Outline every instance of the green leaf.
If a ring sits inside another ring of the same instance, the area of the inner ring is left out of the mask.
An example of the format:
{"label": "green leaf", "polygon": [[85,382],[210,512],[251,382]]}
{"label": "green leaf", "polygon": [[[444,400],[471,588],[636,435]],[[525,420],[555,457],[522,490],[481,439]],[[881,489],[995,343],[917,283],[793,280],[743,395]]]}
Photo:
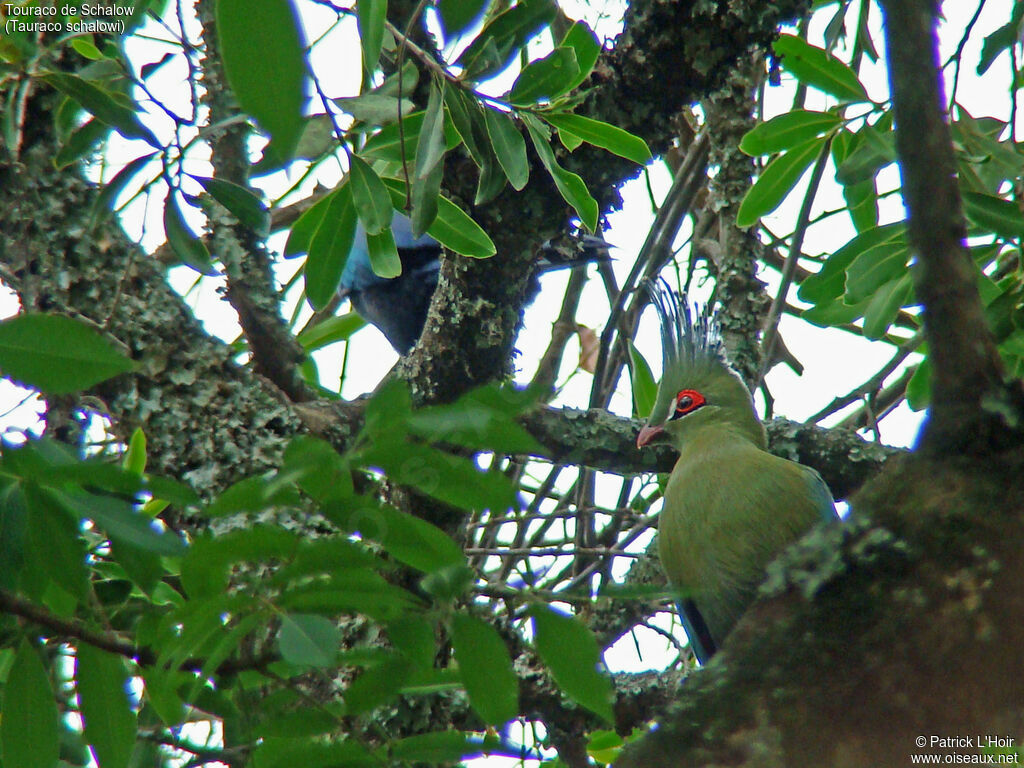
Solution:
{"label": "green leaf", "polygon": [[455,658],[459,666],[459,672],[467,691],[472,707],[487,725],[501,726],[518,715],[518,681],[512,666],[507,647],[493,626],[482,620],[460,612],[452,617],[452,641]]}
{"label": "green leaf", "polygon": [[465,566],[465,557],[461,550],[447,534],[426,521],[388,506],[376,503],[362,497],[349,497],[324,504],[324,513],[344,528],[358,531],[363,535],[380,543],[393,557],[409,566],[428,573],[438,571],[451,566]]}
{"label": "green leaf", "polygon": [[563,128],[558,130],[558,137],[564,147],[571,152],[572,152],[584,143],[583,139],[578,136]]}
{"label": "green leaf", "polygon": [[560,45],[571,47],[575,51],[579,72],[570,84],[570,90],[581,84],[589,75],[596,63],[601,50],[601,44],[594,33],[587,24],[581,21],[576,21],[568,30]]}
{"label": "green leaf", "polygon": [[4,376],[21,382],[47,393],[66,394],[87,389],[105,380],[134,369],[134,363],[114,346],[95,328],[83,322],[60,315],[28,313],[0,322],[0,372]]}
{"label": "green leaf", "polygon": [[446,88],[444,95],[446,105],[453,124],[474,161],[480,169],[474,204],[481,205],[493,199],[504,189],[506,178],[494,153],[487,131],[484,112],[477,102],[466,95],[458,88]]}
{"label": "green leaf", "polygon": [[485,107],[484,113],[487,130],[497,159],[514,189],[518,191],[524,188],[529,178],[529,164],[527,158],[525,141],[510,115]]}
{"label": "green leaf", "polygon": [[475,581],[476,577],[474,571],[464,564],[457,564],[435,570],[425,576],[420,583],[420,588],[437,603],[447,604],[464,597]]}
{"label": "green leaf", "polygon": [[652,411],[657,395],[657,384],[650,367],[645,359],[634,345],[630,342],[630,354],[631,364],[630,368],[631,384],[634,406],[634,417],[645,418]]}
{"label": "green leaf", "polygon": [[69,488],[65,490],[47,489],[46,493],[71,515],[88,518],[97,524],[110,538],[152,553],[168,556],[183,555],[184,547],[177,535],[168,529],[158,530],[151,518],[134,510],[129,502],[110,496],[102,496],[77,489]]}
{"label": "green leaf", "polygon": [[[304,268],[305,294],[314,308],[321,309],[326,306],[336,294],[345,264],[352,249],[356,230],[356,213],[349,184],[345,184],[319,203],[314,208],[327,201],[320,223],[309,244],[309,251]],[[306,214],[313,214],[312,207]]]}
{"label": "green leaf", "polygon": [[357,213],[368,235],[375,235],[390,229],[394,211],[388,191],[376,173],[366,162],[356,155],[350,155],[349,185]]}
{"label": "green leaf", "polygon": [[376,275],[386,278],[393,278],[399,276],[402,271],[402,266],[393,234],[390,229],[385,229],[377,235],[367,234],[367,240],[368,250],[371,266]]}
{"label": "green leaf", "polygon": [[10,483],[0,487],[0,588],[12,591],[18,590],[28,552],[27,529],[28,525],[26,505],[22,488],[19,483]]}
{"label": "green leaf", "polygon": [[74,50],[86,58],[95,61],[103,58],[103,54],[90,39],[82,38],[75,38],[70,42]]}
{"label": "green leaf", "polygon": [[248,227],[256,234],[264,237],[269,233],[270,223],[270,217],[269,212],[263,202],[252,190],[237,184],[217,178],[193,177],[204,187],[209,194],[229,211],[244,225]]}
{"label": "green leaf", "polygon": [[358,545],[342,537],[331,537],[302,541],[290,556],[287,562],[279,567],[269,579],[269,584],[285,586],[290,582],[303,582],[311,577],[326,574],[339,574],[343,572],[374,576],[374,571],[390,569],[390,565],[371,552],[363,545]]}
{"label": "green leaf", "polygon": [[117,198],[133,178],[150,162],[156,157],[156,153],[149,153],[133,160],[129,163],[104,185],[94,202],[89,227],[90,231],[111,212]]}
{"label": "green leaf", "polygon": [[343,315],[332,316],[312,327],[306,329],[296,338],[306,352],[311,352],[342,340],[347,340],[357,331],[364,327],[367,323],[356,312],[349,312]]}
{"label": "green leaf", "polygon": [[146,450],[147,446],[147,442],[145,434],[141,427],[137,427],[133,432],[130,439],[122,461],[123,467],[128,471],[141,477],[144,473],[146,465],[147,455]]}
{"label": "green leaf", "polygon": [[361,44],[363,66],[366,73],[373,73],[377,68],[384,36],[387,7],[387,0],[358,0],[356,5],[357,21]]}
{"label": "green leaf", "polygon": [[[369,754],[359,743],[352,739],[326,742],[320,734],[310,738],[293,738],[271,737],[263,738],[254,751],[251,764],[260,768],[294,768],[298,766],[305,768],[380,768],[381,762],[379,758]],[[314,717],[320,714],[320,710],[315,710]]]}
{"label": "green leaf", "polygon": [[589,143],[643,166],[651,160],[652,155],[645,141],[622,129],[601,121],[569,113],[546,113],[542,115],[546,121],[560,130],[565,130]]}
{"label": "green leaf", "polygon": [[[294,159],[317,160],[336,150],[339,146],[332,117],[322,113],[304,118],[302,130],[294,154]],[[261,162],[254,171],[257,173],[264,164]]]}
{"label": "green leaf", "polygon": [[139,119],[136,111],[115,99],[113,95],[104,90],[94,83],[79,76],[67,73],[46,73],[41,79],[76,101],[85,109],[103,122],[118,130],[126,138],[142,140],[157,148],[164,146]]}
{"label": "green leaf", "polygon": [[403,657],[393,653],[386,661],[363,672],[347,689],[344,694],[346,713],[352,715],[367,712],[395,698],[412,671],[412,664]]}
{"label": "green leaf", "polygon": [[418,409],[407,418],[406,423],[410,432],[436,443],[453,444],[475,449],[492,451],[504,454],[536,454],[542,449],[534,438],[515,419],[534,400],[530,398],[523,401],[526,406],[522,408],[502,389],[495,387],[486,387],[466,393],[454,403]]}
{"label": "green leaf", "polygon": [[497,471],[481,471],[471,459],[451,455],[437,449],[412,443],[402,438],[396,439],[384,437],[358,455],[364,465],[382,468],[393,481],[400,485],[412,486],[433,497],[462,509],[503,511],[517,505],[513,486],[507,477]]}
{"label": "green leaf", "polygon": [[165,725],[172,727],[180,725],[184,714],[182,702],[177,693],[178,688],[188,680],[187,674],[176,670],[166,670],[152,666],[147,666],[140,669],[144,682],[144,699]]}
{"label": "green leaf", "polygon": [[[977,246],[970,249],[970,254],[975,267],[975,272],[978,283],[979,297],[983,305],[987,308],[995,301],[1004,295],[1001,286],[985,273],[985,269],[997,262],[999,253],[999,244],[990,244],[989,245]],[[997,329],[997,323],[992,323],[994,333]]]}
{"label": "green leaf", "polygon": [[377,93],[367,93],[354,97],[345,97],[334,99],[334,103],[357,120],[370,124],[383,126],[395,123],[401,118],[405,118],[416,111],[414,103],[408,99],[400,99],[395,96],[386,95]]}
{"label": "green leaf", "polygon": [[364,413],[363,431],[375,440],[379,438],[393,439],[406,433],[406,423],[412,412],[411,394],[406,383],[396,378],[392,378],[381,385],[367,404]]}
{"label": "green leaf", "polygon": [[305,44],[293,4],[284,0],[218,0],[216,7],[217,34],[227,79],[242,109],[253,117],[271,137],[268,153],[275,164],[282,165],[291,159],[302,131],[305,100],[306,72],[304,56]]}
{"label": "green leaf", "polygon": [[774,45],[775,52],[783,58],[783,66],[801,82],[834,96],[842,102],[860,102],[869,100],[866,91],[856,74],[849,66],[828,54],[825,50],[812,46],[802,39],[794,35],[782,34]]}
{"label": "green leaf", "polygon": [[530,106],[543,101],[550,102],[571,90],[580,77],[580,66],[577,61],[575,49],[567,46],[559,46],[543,58],[530,62],[522,70],[513,85],[509,95],[509,102],[515,106]]}
{"label": "green leaf", "polygon": [[612,705],[613,695],[611,683],[607,676],[600,673],[601,653],[593,634],[577,619],[557,612],[547,606],[530,607],[528,613],[533,618],[535,645],[539,655],[550,671],[559,688],[574,701],[608,721],[613,721]]}
{"label": "green leaf", "polygon": [[855,305],[845,305],[843,298],[837,298],[816,305],[804,310],[801,314],[801,318],[820,327],[830,327],[848,325],[864,315],[869,300],[862,301]]}
{"label": "green leaf", "polygon": [[931,368],[929,360],[926,356],[914,371],[907,385],[906,392],[908,406],[914,411],[921,411],[929,406],[931,393]]}
{"label": "green leaf", "polygon": [[[427,231],[433,237],[444,247],[462,255],[473,258],[488,258],[496,253],[496,248],[484,230],[467,214],[463,210],[446,198],[440,197],[437,217]],[[391,195],[393,203],[399,207],[405,204],[405,186],[402,180],[387,178],[383,180]]]}
{"label": "green leaf", "polygon": [[51,768],[57,765],[60,746],[60,730],[57,700],[46,671],[37,653],[27,640],[23,640],[12,663],[4,688],[2,714],[0,721],[0,744],[2,748],[4,768]]}
{"label": "green leaf", "polygon": [[846,201],[851,219],[858,232],[863,232],[877,226],[879,218],[878,197],[874,178],[859,183],[843,187],[844,200]]}
{"label": "green leaf", "polygon": [[804,173],[820,152],[825,140],[821,138],[814,138],[776,157],[764,170],[754,185],[746,194],[737,214],[737,226],[745,228],[753,225],[763,216],[775,210],[793,189]]}
{"label": "green leaf", "polygon": [[211,597],[223,592],[227,588],[229,567],[234,563],[279,558],[287,560],[293,557],[302,544],[298,534],[264,525],[254,526],[213,537],[198,535],[183,559],[181,569],[181,582],[188,596],[194,600]]}
{"label": "green leaf", "polygon": [[478,166],[482,168],[484,161],[483,157],[484,152],[477,140],[477,133],[474,129],[473,116],[479,113],[478,105],[474,102],[458,88],[445,88],[443,92],[444,101],[454,126],[471,157]]}
{"label": "green leaf", "polygon": [[448,731],[420,734],[399,739],[390,745],[391,760],[399,764],[411,764],[422,763],[440,765],[449,765],[460,764],[464,758],[480,752],[480,746],[466,734],[458,731]]}
{"label": "green leaf", "polygon": [[[454,565],[461,566],[465,565],[465,557],[457,544],[440,529],[424,520],[362,497],[357,496],[330,500],[324,504],[324,514],[347,530],[357,530],[363,535],[378,542],[396,559],[419,570],[430,573]],[[424,471],[421,464],[419,470]]]}
{"label": "green leaf", "polygon": [[325,195],[299,216],[291,228],[282,254],[284,258],[288,259],[297,257],[308,252],[313,237],[323,221],[329,207],[336,193],[333,192]]}
{"label": "green leaf", "polygon": [[587,753],[599,763],[604,764],[614,763],[626,742],[619,734],[613,731],[594,731],[590,735],[587,745]]}
{"label": "green leaf", "polygon": [[417,236],[427,230],[436,219],[439,208],[440,190],[444,172],[444,166],[441,162],[426,177],[413,179],[412,188],[412,209],[411,214],[412,230]]}
{"label": "green leaf", "polygon": [[165,572],[160,555],[155,552],[146,550],[119,540],[111,540],[111,549],[114,560],[122,566],[128,578],[144,592],[152,597]]}
{"label": "green leaf", "polygon": [[315,581],[302,582],[291,585],[279,600],[280,607],[301,612],[317,612],[333,616],[342,613],[356,613],[364,615],[378,622],[392,621],[422,607],[410,593],[389,584],[377,574],[355,571],[322,577]]}
{"label": "green leaf", "polygon": [[548,130],[538,119],[529,113],[523,113],[522,117],[527,126],[531,139],[537,153],[563,198],[575,209],[586,229],[592,232],[596,230],[599,213],[598,203],[590,194],[582,178],[558,165],[549,142]]}
{"label": "green leaf", "polygon": [[951,125],[954,141],[962,145],[959,160],[961,179],[961,188],[975,176],[980,183],[966,184],[967,189],[997,195],[1007,179],[1017,178],[1022,159],[1011,136],[999,140],[1006,128],[1006,122],[992,118],[975,119],[960,107],[958,120]]}
{"label": "green leaf", "polygon": [[976,70],[979,76],[983,75],[999,55],[1005,50],[1015,45],[1019,38],[1021,22],[1024,15],[1024,3],[1014,2],[1013,10],[1009,22],[985,37]]}
{"label": "green leaf", "polygon": [[819,272],[804,279],[798,292],[798,296],[802,301],[817,304],[841,297],[845,290],[847,268],[859,255],[880,244],[890,242],[906,242],[906,222],[898,222],[873,228],[859,234],[830,256]]}
{"label": "green leaf", "polygon": [[386,629],[393,646],[397,649],[409,660],[422,669],[432,669],[437,651],[437,643],[435,638],[436,630],[433,622],[417,615],[406,615],[388,623]]}
{"label": "green leaf", "polygon": [[98,119],[92,119],[75,129],[70,136],[63,144],[54,159],[54,165],[58,170],[62,170],[79,159],[92,150],[106,137],[110,130],[110,126]]}
{"label": "green leaf", "polygon": [[867,338],[873,340],[879,340],[885,336],[902,306],[906,304],[912,294],[913,288],[910,272],[906,271],[897,278],[886,283],[877,289],[868,301],[864,314],[864,333]]}
{"label": "green leaf", "polygon": [[182,262],[201,274],[209,276],[218,274],[210,258],[210,254],[202,240],[193,234],[186,223],[176,195],[172,192],[168,196],[165,203],[163,219],[166,237],[173,251]]}
{"label": "green leaf", "polygon": [[[843,194],[848,206],[850,215],[859,233],[878,226],[877,194],[875,187],[875,181],[872,177],[861,182],[843,187]],[[834,134],[831,149],[833,164],[837,168],[864,142],[863,134],[855,134],[844,128]]]}
{"label": "green leaf", "polygon": [[478,81],[486,79],[507,67],[520,48],[554,19],[558,11],[556,4],[550,0],[521,0],[517,4],[492,19],[457,59],[456,64],[464,68],[466,77]]}
{"label": "green leaf", "polygon": [[282,657],[287,663],[301,667],[327,668],[334,666],[343,640],[340,632],[336,625],[324,617],[316,615],[300,614],[286,614],[281,619],[281,625],[278,635],[278,642]]}
{"label": "green leaf", "polygon": [[474,198],[474,205],[483,205],[493,200],[504,190],[506,183],[506,177],[489,143],[485,143],[484,156],[483,161]]}
{"label": "green leaf", "polygon": [[838,166],[836,172],[836,179],[840,184],[847,186],[861,183],[874,177],[880,169],[896,161],[895,142],[895,135],[890,127],[884,125],[868,126],[863,127],[855,136],[861,140]]}
{"label": "green leaf", "polygon": [[[424,178],[432,172],[441,162],[445,153],[444,120],[444,83],[440,87],[435,80],[431,85],[423,123],[419,134],[415,162],[415,177]],[[418,231],[414,229],[414,235],[419,236],[423,230]]]}
{"label": "green leaf", "polygon": [[906,243],[897,241],[882,243],[866,250],[858,256],[847,269],[846,288],[846,303],[853,304],[873,296],[885,284],[906,274],[909,249]]}
{"label": "green leaf", "polygon": [[798,109],[777,116],[766,122],[760,123],[743,137],[739,146],[744,153],[753,156],[767,155],[790,149],[804,142],[833,130],[842,123],[840,116],[832,112],[821,112]]}
{"label": "green leaf", "polygon": [[[368,138],[360,153],[361,157],[368,160],[381,160],[397,163],[410,162],[414,156],[425,117],[425,111],[420,111],[404,117],[401,123],[401,130],[398,123],[385,126]],[[447,151],[460,144],[461,138],[453,123],[445,120],[445,138]]]}
{"label": "green leaf", "polygon": [[95,753],[98,763],[105,768],[126,768],[135,745],[137,724],[126,694],[127,675],[122,658],[82,642],[76,650],[75,672],[76,688],[84,724],[84,735]]}
{"label": "green leaf", "polygon": [[419,237],[427,230],[437,216],[438,208],[438,201],[443,173],[445,148],[444,127],[444,83],[439,88],[435,81],[431,87],[426,113],[417,146],[414,178],[412,184],[412,206],[411,217],[413,235]]}
{"label": "green leaf", "polygon": [[445,35],[448,39],[458,36],[481,17],[488,4],[487,0],[439,0],[437,5]]}
{"label": "green leaf", "polygon": [[88,576],[85,569],[85,548],[80,538],[76,521],[55,506],[50,498],[35,485],[25,484],[24,495],[28,517],[27,536],[33,564],[43,575],[70,595],[81,600],[88,594]]}
{"label": "green leaf", "polygon": [[971,223],[985,230],[1007,238],[1018,239],[1024,236],[1024,217],[1018,204],[998,197],[976,192],[962,192],[961,196],[963,201],[965,215]]}

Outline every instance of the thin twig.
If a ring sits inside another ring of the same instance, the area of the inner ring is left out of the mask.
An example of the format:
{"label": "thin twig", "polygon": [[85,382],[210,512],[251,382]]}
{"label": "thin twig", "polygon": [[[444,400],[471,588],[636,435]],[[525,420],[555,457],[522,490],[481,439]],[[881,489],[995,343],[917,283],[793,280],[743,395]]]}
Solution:
{"label": "thin twig", "polygon": [[811,208],[823,175],[830,151],[831,136],[823,144],[813,170],[811,178],[800,209],[789,253],[783,267],[779,289],[772,303],[766,323],[762,348],[761,361],[753,392],[760,388],[772,360],[778,333],[778,324],[781,318],[790,286],[796,273],[804,236],[808,226]]}
{"label": "thin twig", "polygon": [[893,357],[876,373],[860,385],[854,388],[844,395],[833,399],[829,404],[806,420],[810,423],[815,423],[841,410],[851,404],[866,397],[874,395],[880,390],[884,382],[904,361],[908,356],[918,348],[923,340],[923,335],[919,333],[899,347]]}

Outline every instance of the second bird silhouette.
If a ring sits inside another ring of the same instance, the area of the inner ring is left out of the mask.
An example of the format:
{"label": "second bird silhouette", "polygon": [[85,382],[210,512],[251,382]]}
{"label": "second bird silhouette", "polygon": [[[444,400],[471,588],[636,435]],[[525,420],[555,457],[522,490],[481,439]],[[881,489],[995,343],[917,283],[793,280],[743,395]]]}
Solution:
{"label": "second bird silhouette", "polygon": [[[360,222],[340,282],[340,296],[348,298],[359,315],[379,329],[399,354],[406,354],[417,341],[424,326],[431,298],[438,281],[442,246],[427,233],[417,238],[413,235],[411,222],[405,215],[395,212],[391,227],[402,265],[402,274],[395,278],[383,278],[374,273],[371,266],[365,230]],[[608,259],[608,244],[599,238],[586,235],[575,239],[573,248],[558,248],[549,242],[541,246],[539,258],[535,267],[535,274],[588,262]]]}

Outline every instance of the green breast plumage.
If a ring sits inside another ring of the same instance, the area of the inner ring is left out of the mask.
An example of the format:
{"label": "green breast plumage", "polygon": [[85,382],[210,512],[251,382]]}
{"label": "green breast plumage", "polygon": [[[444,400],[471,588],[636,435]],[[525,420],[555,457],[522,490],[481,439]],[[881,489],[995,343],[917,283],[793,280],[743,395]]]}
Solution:
{"label": "green breast plumage", "polygon": [[718,645],[755,596],[769,562],[821,519],[835,514],[827,489],[813,470],[767,453],[733,430],[709,428],[692,435],[681,447],[681,455],[668,481],[659,527],[659,552],[668,579],[685,596],[691,597]]}

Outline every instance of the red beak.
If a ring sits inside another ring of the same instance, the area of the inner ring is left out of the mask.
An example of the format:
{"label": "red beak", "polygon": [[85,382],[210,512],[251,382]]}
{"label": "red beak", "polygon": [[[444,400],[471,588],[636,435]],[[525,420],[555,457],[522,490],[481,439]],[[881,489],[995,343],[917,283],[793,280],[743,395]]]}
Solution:
{"label": "red beak", "polygon": [[657,426],[645,425],[638,434],[636,443],[638,449],[647,445],[659,434],[663,431],[663,426]]}

